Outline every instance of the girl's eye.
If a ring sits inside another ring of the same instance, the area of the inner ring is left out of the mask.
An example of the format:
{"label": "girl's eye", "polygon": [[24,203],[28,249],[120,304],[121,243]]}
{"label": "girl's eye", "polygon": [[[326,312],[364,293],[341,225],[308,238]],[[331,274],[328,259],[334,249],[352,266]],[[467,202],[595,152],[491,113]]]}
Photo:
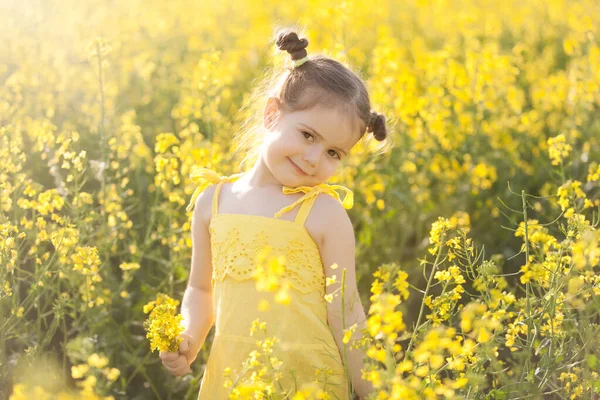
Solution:
{"label": "girl's eye", "polygon": [[313,137],[313,135],[312,134],[305,131],[302,131],[303,136],[307,139],[312,139]]}
{"label": "girl's eye", "polygon": [[328,153],[331,157],[338,159],[340,159],[340,157],[339,153],[334,150],[329,150]]}

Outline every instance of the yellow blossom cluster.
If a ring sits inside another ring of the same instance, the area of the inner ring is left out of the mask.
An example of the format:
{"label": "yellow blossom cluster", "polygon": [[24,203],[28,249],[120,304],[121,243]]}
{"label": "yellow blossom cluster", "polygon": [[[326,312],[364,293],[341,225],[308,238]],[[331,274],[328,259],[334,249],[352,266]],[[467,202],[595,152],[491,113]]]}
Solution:
{"label": "yellow blossom cluster", "polygon": [[166,351],[172,352],[177,350],[179,343],[180,335],[183,330],[181,323],[183,317],[177,313],[177,307],[180,301],[172,299],[170,296],[159,292],[155,301],[148,302],[143,308],[144,313],[149,313],[148,317],[144,322],[144,327],[147,332],[146,336],[150,341],[151,350]]}
{"label": "yellow blossom cluster", "polygon": [[274,355],[275,349],[280,340],[275,337],[270,338],[266,336],[267,324],[258,319],[254,320],[250,329],[250,335],[252,336],[258,331],[263,332],[264,336],[264,340],[257,340],[256,343],[258,350],[252,350],[241,366],[226,367],[223,373],[225,379],[224,383],[224,387],[228,389],[230,399],[265,399],[280,392],[278,382],[282,376],[281,371],[283,364],[278,357]]}
{"label": "yellow blossom cluster", "polygon": [[592,207],[593,203],[588,199],[581,188],[583,182],[569,180],[559,187],[557,191],[558,200],[557,202],[565,213],[565,218],[570,218],[574,214],[584,209]]}
{"label": "yellow blossom cluster", "polygon": [[562,134],[548,139],[547,143],[549,147],[549,156],[552,161],[552,165],[558,165],[564,161],[562,160],[568,156],[572,149],[571,145],[568,144],[564,135]]}
{"label": "yellow blossom cluster", "polygon": [[[273,255],[273,249],[267,246],[260,251],[256,256],[256,266],[252,273],[256,283],[256,288],[258,292],[276,292],[273,299],[278,303],[285,305],[291,303],[290,287],[290,283],[285,277],[285,258],[280,255]],[[269,308],[269,303],[267,299],[262,299],[258,306],[259,311],[267,311]]]}
{"label": "yellow blossom cluster", "polygon": [[97,378],[97,374],[100,373],[110,382],[115,381],[120,375],[120,370],[116,368],[111,368],[107,367],[109,362],[108,358],[93,352],[88,358],[86,363],[74,365],[71,368],[71,374],[72,378],[78,380],[77,385],[81,388],[83,392],[93,393],[95,387],[98,381]]}
{"label": "yellow blossom cluster", "polygon": [[63,400],[114,400],[114,396],[100,396],[95,393],[84,390],[80,392],[64,391],[57,393],[48,392],[43,387],[39,386],[28,387],[24,384],[18,384],[13,387],[13,392],[9,398],[9,400],[28,400],[34,398],[38,400],[52,400],[56,399]]}

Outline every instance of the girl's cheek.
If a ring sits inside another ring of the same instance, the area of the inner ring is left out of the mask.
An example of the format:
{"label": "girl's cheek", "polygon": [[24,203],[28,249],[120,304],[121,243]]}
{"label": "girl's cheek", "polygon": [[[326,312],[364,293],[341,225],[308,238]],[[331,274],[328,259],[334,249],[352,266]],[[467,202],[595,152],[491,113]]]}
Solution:
{"label": "girl's cheek", "polygon": [[276,144],[278,140],[278,135],[274,132],[272,132],[264,136],[263,146],[267,147],[271,147],[276,146]]}
{"label": "girl's cheek", "polygon": [[295,147],[304,148],[310,143],[306,143],[306,139],[300,137],[300,135],[296,135],[289,141],[294,144]]}
{"label": "girl's cheek", "polygon": [[326,174],[328,178],[334,175],[338,170],[340,163],[339,161],[332,159],[328,156],[328,159],[325,164],[326,168],[325,169],[325,174]]}

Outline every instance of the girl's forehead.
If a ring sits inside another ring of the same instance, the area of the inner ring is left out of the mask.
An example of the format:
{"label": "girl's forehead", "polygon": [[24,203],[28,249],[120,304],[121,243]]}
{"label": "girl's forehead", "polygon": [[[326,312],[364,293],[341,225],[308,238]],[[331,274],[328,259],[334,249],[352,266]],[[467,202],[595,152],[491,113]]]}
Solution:
{"label": "girl's forehead", "polygon": [[328,108],[316,106],[313,108],[296,113],[296,122],[309,127],[320,136],[332,143],[349,150],[360,138],[359,123],[356,118],[343,110],[338,108]]}

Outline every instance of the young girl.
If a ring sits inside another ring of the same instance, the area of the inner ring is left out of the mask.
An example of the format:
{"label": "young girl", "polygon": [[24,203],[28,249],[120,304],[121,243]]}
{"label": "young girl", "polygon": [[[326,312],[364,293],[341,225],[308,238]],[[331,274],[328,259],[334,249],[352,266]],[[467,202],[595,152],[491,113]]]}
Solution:
{"label": "young girl", "polygon": [[[178,376],[188,373],[213,324],[216,328],[198,399],[222,400],[228,398],[223,373],[228,366],[234,381],[251,351],[256,350],[256,336],[251,337],[249,332],[254,319],[266,322],[267,334],[279,338],[275,355],[283,362],[280,386],[292,393],[306,383],[314,382],[316,369],[329,372],[326,389],[333,399],[349,399],[349,382],[362,399],[373,391],[371,384],[360,376],[365,354],[359,350],[346,350],[346,364],[342,363],[344,351],[341,291],[326,300],[325,294],[332,295],[341,285],[341,271],[346,268],[345,299],[345,328],[357,323],[356,338],[366,318],[357,290],[355,272],[355,240],[352,226],[345,209],[353,206],[352,193],[344,187],[325,184],[366,131],[380,141],[386,138],[385,117],[370,110],[370,100],[363,81],[352,71],[340,63],[322,55],[307,57],[307,39],[301,39],[290,29],[277,34],[277,48],[290,52],[294,66],[282,74],[264,108],[262,142],[256,163],[246,173],[225,177],[206,169],[196,170],[191,176],[199,185],[190,203],[195,208],[192,220],[193,256],[188,286],[183,297],[182,308],[185,330],[177,353],[161,353],[162,362],[171,373]],[[256,255],[267,246],[274,255],[282,255],[285,260],[285,277],[291,284],[291,302],[286,305],[271,301],[267,312],[257,310],[262,301],[274,298],[272,293],[257,292],[252,272],[256,265]],[[334,278],[336,283],[326,286],[326,278]],[[342,200],[337,191],[345,192]]]}

